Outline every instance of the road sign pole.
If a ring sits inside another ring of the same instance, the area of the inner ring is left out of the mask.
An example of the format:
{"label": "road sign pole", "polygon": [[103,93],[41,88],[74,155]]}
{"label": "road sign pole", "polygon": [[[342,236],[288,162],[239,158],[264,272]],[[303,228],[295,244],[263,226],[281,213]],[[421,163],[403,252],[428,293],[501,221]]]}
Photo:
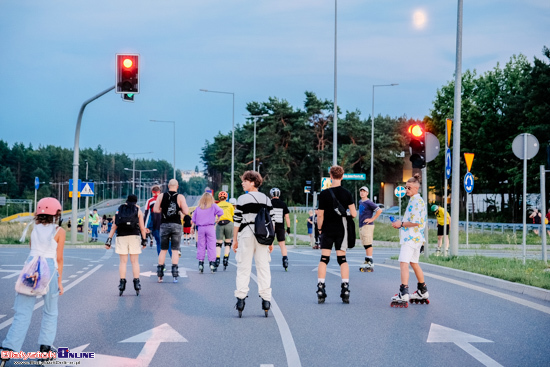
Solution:
{"label": "road sign pole", "polygon": [[34,213],[36,213],[37,205],[37,190],[35,187],[34,203]]}
{"label": "road sign pole", "polygon": [[422,168],[422,187],[423,195],[422,195],[425,203],[426,209],[426,218],[424,232],[425,241],[424,248],[424,257],[427,258],[429,257],[429,231],[427,218],[428,210],[428,197],[427,174],[427,164],[426,167]]}
{"label": "road sign pole", "polygon": [[545,179],[545,166],[541,164],[540,169],[540,176],[541,198],[541,223],[542,231],[541,229],[542,247],[542,259],[546,265],[547,264],[546,241],[547,243],[546,230],[546,202]]}
{"label": "road sign pole", "polygon": [[468,193],[466,193],[466,247],[468,250],[469,238],[469,204],[470,194]]}
{"label": "road sign pole", "polygon": [[527,230],[526,225],[527,215],[526,211],[527,191],[527,134],[523,134],[523,197],[522,201],[523,213],[523,226],[522,243],[523,251],[522,249],[523,255],[523,265],[525,265],[526,259],[526,240]]}

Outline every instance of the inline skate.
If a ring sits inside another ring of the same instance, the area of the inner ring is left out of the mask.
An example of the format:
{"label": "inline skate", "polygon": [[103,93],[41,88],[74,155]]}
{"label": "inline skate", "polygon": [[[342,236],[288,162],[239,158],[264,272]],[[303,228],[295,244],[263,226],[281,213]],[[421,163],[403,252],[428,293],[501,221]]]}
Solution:
{"label": "inline skate", "polygon": [[327,296],[325,289],[325,283],[319,282],[317,292],[316,291],[318,298],[318,304],[320,304],[324,303]]}
{"label": "inline skate", "polygon": [[171,270],[173,278],[173,282],[176,283],[178,282],[179,273],[178,268],[179,268],[177,264],[173,264],[172,266],[172,270]]}
{"label": "inline skate", "polygon": [[134,288],[136,292],[136,296],[140,296],[139,295],[141,288],[140,279],[138,278],[133,278]]}
{"label": "inline skate", "polygon": [[415,304],[421,303],[419,304],[429,304],[430,302],[428,298],[429,296],[428,290],[425,284],[418,283],[418,289],[411,295],[410,296],[410,302],[412,305],[414,301]]}
{"label": "inline skate", "polygon": [[237,298],[237,302],[235,307],[237,310],[239,314],[239,318],[243,317],[242,316],[242,311],[244,310],[245,306],[245,298]]}
{"label": "inline skate", "polygon": [[118,287],[119,291],[120,291],[119,296],[123,296],[122,295],[125,290],[126,286],[126,279],[120,279],[120,282]]}
{"label": "inline skate", "polygon": [[268,317],[268,312],[270,308],[271,304],[270,301],[264,300],[262,297],[262,309],[263,309],[265,313],[265,317]]}
{"label": "inline skate", "polygon": [[164,272],[164,264],[160,265],[157,265],[157,273],[158,281],[159,283],[163,282]]}
{"label": "inline skate", "polygon": [[288,272],[288,264],[289,266],[288,258],[287,256],[283,256],[282,260],[283,266],[286,272],[287,270]]}
{"label": "inline skate", "polygon": [[228,265],[229,255],[230,254],[226,255],[225,255],[223,259],[223,261],[224,271],[225,271]]}
{"label": "inline skate", "polygon": [[408,306],[409,298],[409,294],[408,287],[401,284],[400,288],[399,293],[395,295],[391,298],[391,302],[390,306],[393,307],[407,308]]}
{"label": "inline skate", "polygon": [[203,273],[204,269],[204,261],[199,261],[199,266],[198,264],[199,272],[202,273]]}
{"label": "inline skate", "polygon": [[341,283],[341,293],[340,297],[341,297],[343,303],[348,304],[349,304],[350,291],[349,288],[349,283],[345,282],[343,283]]}
{"label": "inline skate", "polygon": [[367,257],[366,256],[364,264],[358,269],[362,272],[373,272],[374,270],[373,259]]}
{"label": "inline skate", "polygon": [[209,262],[211,273],[215,273],[217,270],[216,261],[211,261]]}

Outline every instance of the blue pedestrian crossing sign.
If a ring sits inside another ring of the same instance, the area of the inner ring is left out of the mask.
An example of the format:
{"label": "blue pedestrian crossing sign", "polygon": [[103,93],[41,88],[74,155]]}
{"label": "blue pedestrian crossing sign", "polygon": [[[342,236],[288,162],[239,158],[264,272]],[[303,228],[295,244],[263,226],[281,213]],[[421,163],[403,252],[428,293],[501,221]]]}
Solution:
{"label": "blue pedestrian crossing sign", "polygon": [[464,186],[465,190],[467,193],[471,193],[473,191],[474,185],[474,177],[469,171],[464,177]]}
{"label": "blue pedestrian crossing sign", "polygon": [[35,183],[34,181],[35,185],[35,189],[38,190],[40,185],[40,182],[38,177],[35,177]]}
{"label": "blue pedestrian crossing sign", "polygon": [[401,198],[405,196],[405,188],[402,186],[398,186],[394,191],[396,197]]}
{"label": "blue pedestrian crossing sign", "polygon": [[94,195],[94,182],[81,182],[82,185],[80,189],[80,193],[82,197],[93,197]]}
{"label": "blue pedestrian crossing sign", "polygon": [[447,148],[446,154],[445,157],[445,174],[447,179],[449,179],[451,176],[451,152],[450,148]]}

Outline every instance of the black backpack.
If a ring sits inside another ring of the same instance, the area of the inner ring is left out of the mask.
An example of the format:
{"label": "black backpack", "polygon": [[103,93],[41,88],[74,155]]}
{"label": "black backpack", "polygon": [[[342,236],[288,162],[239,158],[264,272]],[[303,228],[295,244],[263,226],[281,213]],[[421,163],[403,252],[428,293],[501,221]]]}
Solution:
{"label": "black backpack", "polygon": [[[266,205],[262,206],[256,216],[254,224],[254,234],[258,243],[265,245],[272,245],[275,238],[275,234],[273,225],[271,217],[269,212],[267,208],[267,200]],[[253,195],[250,195],[255,199],[257,203],[259,203]]]}
{"label": "black backpack", "polygon": [[123,204],[119,207],[118,212],[116,216],[115,223],[118,229],[122,232],[130,232],[134,230],[139,228],[138,206],[134,205]]}

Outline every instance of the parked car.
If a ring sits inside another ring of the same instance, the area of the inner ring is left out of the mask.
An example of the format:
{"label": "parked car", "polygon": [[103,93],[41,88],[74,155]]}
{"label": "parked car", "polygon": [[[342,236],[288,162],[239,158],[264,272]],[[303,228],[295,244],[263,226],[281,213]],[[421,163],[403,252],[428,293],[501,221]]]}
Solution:
{"label": "parked car", "polygon": [[399,214],[399,206],[393,206],[387,209],[384,209],[383,213],[386,214]]}

